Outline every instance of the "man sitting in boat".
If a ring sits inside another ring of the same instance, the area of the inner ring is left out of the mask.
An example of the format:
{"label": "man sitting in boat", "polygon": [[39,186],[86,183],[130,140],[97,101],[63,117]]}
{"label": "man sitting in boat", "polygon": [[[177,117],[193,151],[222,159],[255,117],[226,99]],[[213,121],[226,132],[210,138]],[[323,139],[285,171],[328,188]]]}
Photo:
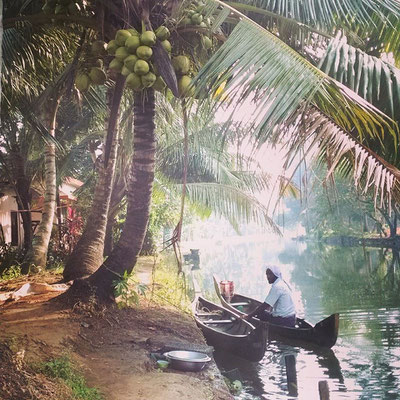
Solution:
{"label": "man sitting in boat", "polygon": [[246,314],[240,317],[247,320],[255,317],[263,321],[264,321],[283,326],[294,327],[296,322],[295,308],[291,291],[287,283],[282,279],[282,275],[279,267],[275,265],[266,266],[266,274],[268,281],[272,286],[268,294],[263,303],[254,310],[248,314]]}

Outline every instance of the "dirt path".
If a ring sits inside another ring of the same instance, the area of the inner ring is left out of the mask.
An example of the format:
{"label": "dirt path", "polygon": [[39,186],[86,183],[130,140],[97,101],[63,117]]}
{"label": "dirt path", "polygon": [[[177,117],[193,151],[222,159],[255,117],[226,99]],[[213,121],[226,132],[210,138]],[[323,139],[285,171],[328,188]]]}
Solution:
{"label": "dirt path", "polygon": [[[209,351],[203,338],[191,317],[171,309],[146,305],[132,309],[105,311],[101,313],[94,313],[89,309],[83,309],[78,306],[72,311],[63,307],[54,300],[58,293],[28,296],[16,301],[3,304],[0,309],[0,340],[12,340],[18,347],[28,363],[43,361],[51,357],[59,357],[66,353],[78,363],[90,386],[98,387],[106,400],[175,400],[179,399],[194,400],[223,400],[232,398],[227,389],[214,363],[210,363],[203,371],[194,373],[177,371],[170,368],[165,371],[158,370],[154,361],[149,357],[150,353],[193,345]],[[140,267],[140,280],[148,285],[150,263]]]}

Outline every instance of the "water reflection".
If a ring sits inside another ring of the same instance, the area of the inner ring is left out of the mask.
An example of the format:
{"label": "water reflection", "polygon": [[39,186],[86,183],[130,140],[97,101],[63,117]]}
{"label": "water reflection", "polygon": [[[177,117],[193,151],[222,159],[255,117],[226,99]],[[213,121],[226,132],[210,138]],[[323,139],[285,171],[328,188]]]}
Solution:
{"label": "water reflection", "polygon": [[354,248],[341,248],[314,243],[301,243],[291,240],[255,236],[250,237],[230,237],[226,239],[191,243],[190,247],[200,249],[201,280],[209,298],[213,298],[212,274],[217,274],[223,279],[234,280],[237,293],[263,300],[269,288],[265,280],[263,265],[267,263],[278,263],[297,297],[299,314],[313,323],[335,312],[340,312],[340,325],[338,343],[329,351],[321,353],[272,342],[261,363],[250,363],[240,359],[235,361],[231,356],[216,354],[217,360],[221,367],[228,370],[238,369],[245,383],[245,389],[238,399],[288,399],[288,394],[284,358],[285,354],[295,354],[298,386],[298,399],[318,399],[318,381],[328,380],[331,399],[400,399],[400,288],[399,253],[388,249]]}

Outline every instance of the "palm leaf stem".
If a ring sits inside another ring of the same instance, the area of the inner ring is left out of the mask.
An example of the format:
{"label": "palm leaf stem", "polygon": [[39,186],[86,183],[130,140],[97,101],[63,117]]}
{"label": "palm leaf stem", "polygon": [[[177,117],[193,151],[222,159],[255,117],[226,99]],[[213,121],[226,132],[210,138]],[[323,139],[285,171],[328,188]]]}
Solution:
{"label": "palm leaf stem", "polygon": [[240,3],[236,2],[228,1],[223,3],[228,5],[238,11],[243,12],[253,12],[258,14],[267,16],[292,25],[294,24],[300,29],[311,32],[315,33],[323,37],[330,39],[333,37],[327,33],[304,24],[291,18],[287,18],[283,16],[273,12],[254,6]]}
{"label": "palm leaf stem", "polygon": [[96,19],[91,18],[82,16],[58,15],[52,15],[50,19],[47,14],[41,13],[37,14],[31,15],[20,15],[16,17],[7,18],[3,20],[3,28],[4,30],[12,28],[18,26],[22,24],[29,24],[32,26],[45,25],[49,24],[53,25],[55,22],[65,22],[69,24],[78,24],[83,27],[89,28],[95,30],[98,28]]}

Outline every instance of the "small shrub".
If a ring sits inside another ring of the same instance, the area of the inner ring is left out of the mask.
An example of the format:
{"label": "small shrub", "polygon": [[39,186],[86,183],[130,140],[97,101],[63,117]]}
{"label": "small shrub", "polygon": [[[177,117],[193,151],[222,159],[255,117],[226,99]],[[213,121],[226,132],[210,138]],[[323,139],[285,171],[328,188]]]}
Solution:
{"label": "small shrub", "polygon": [[4,281],[13,279],[18,278],[21,274],[21,269],[20,265],[13,265],[11,266],[5,270],[3,272],[0,276],[0,281]]}
{"label": "small shrub", "polygon": [[3,243],[4,244],[0,244],[0,274],[9,269],[10,267],[19,266],[23,259],[24,253],[23,249]]}
{"label": "small shrub", "polygon": [[135,278],[133,274],[129,274],[127,271],[124,271],[124,275],[119,279],[113,281],[114,293],[117,300],[117,306],[120,308],[130,307],[133,305],[139,305],[139,295],[144,295],[147,289],[147,286],[142,284]]}

